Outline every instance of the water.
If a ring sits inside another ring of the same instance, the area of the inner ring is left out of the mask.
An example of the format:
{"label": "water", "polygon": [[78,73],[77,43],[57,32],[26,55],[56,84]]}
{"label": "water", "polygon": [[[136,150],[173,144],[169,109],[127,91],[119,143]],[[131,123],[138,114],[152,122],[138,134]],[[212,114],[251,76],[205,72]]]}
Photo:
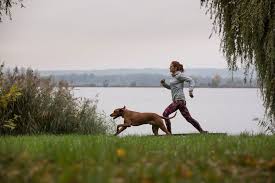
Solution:
{"label": "water", "polygon": [[[194,91],[194,99],[187,96],[188,92],[186,89],[185,91],[187,106],[193,118],[195,118],[201,124],[202,128],[211,132],[223,132],[231,134],[238,134],[242,132],[252,132],[257,133],[261,131],[256,118],[262,119],[264,113],[264,109],[260,95],[260,91],[254,88],[244,89],[220,88],[216,89],[210,88],[196,88]],[[98,88],[82,87],[80,88],[75,88],[74,93],[76,97],[84,97],[92,99],[98,94],[99,103],[98,104],[99,111],[104,111],[109,116],[114,109],[123,107],[124,105],[130,110],[141,112],[154,112],[161,115],[165,109],[171,102],[171,96],[170,91],[164,88]],[[177,116],[171,120],[173,133],[190,133],[197,132],[195,128],[184,119],[178,110]],[[142,125],[137,127],[131,127],[122,132],[123,135],[144,134],[152,134],[151,125]],[[123,118],[118,118],[115,120],[117,124],[123,123]],[[164,133],[160,130],[160,134]]]}

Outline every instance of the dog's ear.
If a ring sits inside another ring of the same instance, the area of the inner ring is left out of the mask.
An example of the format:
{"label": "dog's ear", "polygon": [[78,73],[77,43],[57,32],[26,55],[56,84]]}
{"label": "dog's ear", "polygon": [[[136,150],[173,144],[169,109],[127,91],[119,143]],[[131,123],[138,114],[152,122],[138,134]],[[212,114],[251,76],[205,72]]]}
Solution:
{"label": "dog's ear", "polygon": [[126,108],[125,105],[124,107],[119,109],[119,112],[123,112]]}

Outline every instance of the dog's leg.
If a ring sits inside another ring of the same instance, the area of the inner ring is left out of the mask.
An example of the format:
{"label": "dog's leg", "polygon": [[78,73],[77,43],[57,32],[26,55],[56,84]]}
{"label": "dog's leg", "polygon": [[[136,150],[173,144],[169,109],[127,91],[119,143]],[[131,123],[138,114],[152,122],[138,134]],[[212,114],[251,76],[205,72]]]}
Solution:
{"label": "dog's leg", "polygon": [[120,124],[118,126],[117,124],[117,129],[115,134],[116,136],[119,132],[119,128],[123,126]]}
{"label": "dog's leg", "polygon": [[160,128],[156,125],[152,125],[152,130],[155,136],[159,135],[158,134],[158,130]]}
{"label": "dog's leg", "polygon": [[[171,135],[171,133],[169,132],[163,123],[163,122],[159,123],[159,127],[160,127],[160,129],[166,133],[166,135]],[[162,120],[161,120],[162,121]]]}
{"label": "dog's leg", "polygon": [[124,126],[124,124],[120,124],[118,125],[117,126],[117,130],[118,132],[119,128]]}
{"label": "dog's leg", "polygon": [[[117,132],[115,133],[115,135],[118,135],[120,133],[128,127],[131,127],[131,125],[130,124],[119,124],[119,125],[117,125]],[[120,127],[121,127],[121,128]],[[120,129],[119,128],[120,128]]]}
{"label": "dog's leg", "polygon": [[122,127],[119,125],[117,125],[117,133],[119,131],[119,127]]}
{"label": "dog's leg", "polygon": [[129,124],[121,124],[117,125],[117,131],[118,131],[120,127],[131,127],[131,125]]}
{"label": "dog's leg", "polygon": [[128,128],[126,127],[131,127],[131,125],[129,124],[121,124],[120,126],[124,127]]}
{"label": "dog's leg", "polygon": [[127,128],[127,127],[122,126],[120,129],[121,130],[118,130],[115,134],[115,136],[119,134]]}

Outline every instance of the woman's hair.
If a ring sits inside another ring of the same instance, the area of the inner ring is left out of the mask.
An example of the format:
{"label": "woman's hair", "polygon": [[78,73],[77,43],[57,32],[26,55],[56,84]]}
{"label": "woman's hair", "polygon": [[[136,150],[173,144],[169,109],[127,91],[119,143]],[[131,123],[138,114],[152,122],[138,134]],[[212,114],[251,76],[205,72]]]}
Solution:
{"label": "woman's hair", "polygon": [[182,64],[181,64],[177,61],[172,61],[171,63],[175,68],[176,66],[177,71],[184,72],[184,69]]}

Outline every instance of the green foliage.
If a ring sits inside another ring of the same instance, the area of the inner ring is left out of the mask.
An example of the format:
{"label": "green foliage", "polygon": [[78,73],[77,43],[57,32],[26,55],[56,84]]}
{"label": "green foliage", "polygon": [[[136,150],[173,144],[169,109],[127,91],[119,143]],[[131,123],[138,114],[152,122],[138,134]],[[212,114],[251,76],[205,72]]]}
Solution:
{"label": "green foliage", "polygon": [[[1,114],[9,108],[7,107],[11,105],[19,98],[17,97],[21,96],[20,90],[18,88],[16,84],[11,85],[11,87],[9,88],[4,88],[3,86],[4,82],[3,71],[4,66],[2,63],[0,66],[0,112],[1,110],[0,115]],[[20,117],[17,115],[10,115],[7,117],[3,119],[6,119],[1,121],[3,122],[0,122],[0,129],[3,128],[14,129],[16,126],[14,122]]]}
{"label": "green foliage", "polygon": [[273,118],[273,121],[272,121],[271,117],[270,119],[265,119],[259,120],[258,124],[263,127],[265,128],[265,133],[275,134],[275,123],[273,122],[274,120]]}
{"label": "green foliage", "polygon": [[275,108],[275,29],[275,1],[273,0],[201,0],[201,4],[207,8],[207,12],[213,20],[214,27],[214,31],[218,32],[221,37],[221,47],[227,59],[228,66],[230,70],[236,70],[240,66],[245,67],[245,79],[252,68],[256,70],[258,79],[258,83],[260,87],[266,109],[266,113],[270,118],[274,126]]}
{"label": "green foliage", "polygon": [[[9,94],[1,98],[9,99],[10,103],[3,102],[3,108],[0,112],[0,125],[7,127],[11,129],[4,128],[0,128],[0,134],[27,134],[50,133],[58,134],[65,133],[76,133],[89,134],[108,133],[112,128],[113,123],[105,118],[105,115],[97,112],[97,100],[90,100],[86,99],[82,100],[75,98],[72,93],[72,88],[70,88],[66,82],[62,81],[55,84],[51,78],[40,78],[38,74],[29,69],[20,71],[16,68],[12,71],[8,71],[3,75],[2,86],[2,91],[10,91]],[[11,94],[18,90],[12,86],[17,86],[20,90],[20,94]],[[16,101],[12,96],[16,96]]]}
{"label": "green foliage", "polygon": [[21,94],[17,86],[16,85],[12,85],[10,89],[8,90],[10,91],[5,91],[1,88],[1,84],[0,86],[0,91],[1,89],[0,98],[0,108],[5,109],[6,109],[9,103],[11,102],[15,102],[18,97],[22,95]]}

